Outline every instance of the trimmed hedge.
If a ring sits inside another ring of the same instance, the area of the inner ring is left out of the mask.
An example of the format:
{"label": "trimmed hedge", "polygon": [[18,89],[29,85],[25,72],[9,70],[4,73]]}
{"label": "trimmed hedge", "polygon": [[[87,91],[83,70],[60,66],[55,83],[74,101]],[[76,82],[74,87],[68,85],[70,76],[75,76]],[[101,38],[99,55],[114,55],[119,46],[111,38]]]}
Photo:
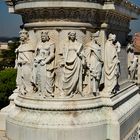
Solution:
{"label": "trimmed hedge", "polygon": [[16,73],[17,73],[15,69],[6,69],[1,71],[0,72],[0,109],[8,105],[9,104],[9,100],[8,98],[13,92],[13,91],[16,87]]}

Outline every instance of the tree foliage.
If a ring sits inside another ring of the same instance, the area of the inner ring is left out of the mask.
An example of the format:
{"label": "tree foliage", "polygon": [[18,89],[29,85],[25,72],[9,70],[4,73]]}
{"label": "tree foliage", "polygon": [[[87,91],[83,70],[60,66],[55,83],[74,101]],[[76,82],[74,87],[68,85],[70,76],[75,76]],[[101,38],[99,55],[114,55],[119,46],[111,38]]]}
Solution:
{"label": "tree foliage", "polygon": [[6,50],[1,50],[0,57],[1,58],[0,61],[0,70],[4,69],[6,67],[14,67],[15,63],[15,59],[16,55],[15,54],[15,50],[19,45],[19,39],[17,38],[13,41],[9,41],[8,44],[8,49]]}
{"label": "tree foliage", "polygon": [[16,70],[14,69],[4,69],[6,70],[1,70],[0,73],[0,109],[9,104],[9,100],[8,98],[13,92],[13,91],[16,87]]}

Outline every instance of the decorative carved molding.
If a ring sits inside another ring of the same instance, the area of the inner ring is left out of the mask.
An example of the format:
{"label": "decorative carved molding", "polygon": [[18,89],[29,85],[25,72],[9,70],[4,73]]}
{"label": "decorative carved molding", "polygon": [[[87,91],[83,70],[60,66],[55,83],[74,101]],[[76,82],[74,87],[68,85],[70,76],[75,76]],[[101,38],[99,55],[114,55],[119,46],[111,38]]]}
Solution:
{"label": "decorative carved molding", "polygon": [[[87,126],[93,124],[91,125],[96,125],[96,123],[100,124],[104,123],[108,120],[110,120],[111,108],[101,108],[85,110],[69,111],[43,111],[33,110],[22,108],[24,109],[20,110],[17,108],[16,107],[8,118],[8,121],[13,123],[25,126],[32,126],[30,127],[36,126],[39,128],[51,126],[59,128],[66,126],[70,127],[71,126]],[[29,117],[24,117],[27,116]],[[16,119],[15,117],[16,115]]]}
{"label": "decorative carved molding", "polygon": [[129,29],[129,23],[131,19],[128,17],[121,15],[117,13],[111,12],[101,12],[97,15],[99,16],[98,24],[102,24],[104,22],[108,24],[109,25],[108,28],[115,30],[128,31]]}
{"label": "decorative carved molding", "polygon": [[[137,12],[140,12],[140,10],[138,6],[132,3],[127,0],[76,0],[74,1],[88,2],[94,3],[98,3],[104,5],[102,4],[112,3],[121,5],[129,9],[133,10]],[[12,5],[15,5],[20,3],[31,2],[35,2],[38,0],[5,0],[7,4],[8,2],[8,4],[12,3]],[[64,1],[68,1],[70,0],[66,0]],[[50,0],[49,0],[47,1],[52,1]],[[45,0],[41,0],[43,1]],[[59,0],[61,1],[63,0]]]}
{"label": "decorative carved molding", "polygon": [[21,10],[16,12],[22,15],[24,23],[36,22],[41,21],[39,22],[46,21],[69,21],[74,22],[72,21],[77,22],[86,22],[94,24],[96,22],[96,18],[94,18],[95,16],[95,12],[94,10],[84,9],[75,9],[77,8],[73,9],[72,8],[70,9],[61,8],[49,9],[41,8],[37,8],[33,10],[31,9],[24,9],[23,11]]}
{"label": "decorative carved molding", "polygon": [[[36,98],[32,97],[26,97],[19,95],[15,101],[16,106],[19,107],[27,109],[35,110],[46,111],[71,111],[84,110],[95,109],[101,107],[111,107],[113,105],[109,97],[103,97],[101,96],[97,98],[95,97],[86,98],[70,99],[57,99],[59,98],[51,99],[39,99],[37,96]],[[38,101],[35,100],[38,99]]]}
{"label": "decorative carved molding", "polygon": [[140,134],[139,133],[140,129],[139,126],[138,126],[129,137],[127,140],[139,140],[140,138]]}
{"label": "decorative carved molding", "polygon": [[74,22],[85,23],[89,23],[95,27],[96,23],[99,28],[101,23],[102,25],[102,22],[105,22],[109,24],[111,29],[117,29],[122,30],[128,32],[129,30],[129,25],[130,17],[122,16],[124,15],[119,15],[118,13],[101,11],[98,13],[97,11],[89,9],[67,9],[63,8],[51,9],[40,8],[32,10],[30,9],[26,9],[18,11],[17,12],[18,14],[22,13],[23,21],[24,23],[28,23],[39,22],[37,21],[43,22],[48,21],[46,22],[55,21],[61,21],[70,22],[68,21]]}

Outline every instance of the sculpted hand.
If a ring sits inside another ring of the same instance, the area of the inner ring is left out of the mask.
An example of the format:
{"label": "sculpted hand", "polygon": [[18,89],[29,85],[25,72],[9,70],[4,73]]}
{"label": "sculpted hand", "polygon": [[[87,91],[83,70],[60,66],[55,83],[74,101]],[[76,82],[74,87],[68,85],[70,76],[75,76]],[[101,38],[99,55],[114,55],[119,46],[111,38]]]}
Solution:
{"label": "sculpted hand", "polygon": [[93,71],[89,68],[91,68],[91,64],[87,64],[87,67],[91,70],[89,71]]}
{"label": "sculpted hand", "polygon": [[18,49],[15,49],[15,53],[19,52],[18,51]]}
{"label": "sculpted hand", "polygon": [[47,63],[44,61],[42,61],[40,62],[41,66],[43,66]]}
{"label": "sculpted hand", "polygon": [[22,61],[22,65],[25,65],[27,62],[26,61]]}
{"label": "sculpted hand", "polygon": [[64,67],[64,63],[60,63],[59,65],[60,67]]}
{"label": "sculpted hand", "polygon": [[14,69],[17,69],[17,63],[14,67]]}

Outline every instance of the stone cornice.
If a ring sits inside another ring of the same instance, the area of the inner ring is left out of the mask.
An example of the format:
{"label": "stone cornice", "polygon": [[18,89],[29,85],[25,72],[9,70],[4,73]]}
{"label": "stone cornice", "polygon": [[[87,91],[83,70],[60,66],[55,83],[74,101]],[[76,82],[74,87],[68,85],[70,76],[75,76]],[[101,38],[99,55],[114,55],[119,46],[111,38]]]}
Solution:
{"label": "stone cornice", "polygon": [[20,14],[18,11],[26,9],[31,9],[35,10],[37,8],[71,8],[90,9],[95,10],[99,10],[112,11],[117,12],[126,16],[130,17],[130,19],[136,19],[137,17],[140,13],[140,8],[132,3],[126,0],[105,0],[103,4],[103,2],[102,0],[97,2],[97,1],[92,0],[87,2],[87,0],[79,1],[81,0],[71,1],[66,1],[68,0],[63,1],[59,0],[60,1],[55,1],[47,0],[49,1],[44,0],[38,1],[40,0],[5,0],[7,4],[9,7],[9,12],[14,13],[14,12]]}
{"label": "stone cornice", "polygon": [[[136,5],[132,3],[127,0],[105,0],[104,5],[104,10],[106,7],[106,9],[110,8],[111,9],[112,7],[112,11],[114,9],[115,11],[116,7],[115,9],[116,5],[118,8],[118,6],[126,9],[124,10],[127,11],[125,10],[130,11],[136,14],[140,14],[140,7],[139,7]],[[108,6],[109,5],[111,6]]]}
{"label": "stone cornice", "polygon": [[90,17],[95,17],[96,12],[95,12],[94,8],[93,11],[91,8],[90,10],[85,8],[84,9],[72,8],[38,8],[32,9],[29,8],[25,9],[20,9],[15,12],[21,14],[23,18],[23,22],[26,23],[34,23],[39,21],[39,22],[59,21],[72,22],[76,22],[89,23],[93,25],[93,27],[96,23],[96,18],[92,18]]}
{"label": "stone cornice", "polygon": [[[48,22],[40,22],[30,23],[26,23],[25,26],[24,24],[25,28],[30,28],[34,27],[32,28],[37,29],[41,27],[43,27],[41,28],[46,27],[52,29],[57,29],[55,30],[59,29],[60,30],[65,28],[66,29],[70,27],[74,27],[73,28],[75,27],[75,30],[78,26],[80,28],[78,29],[83,29],[83,30],[87,28],[93,28],[93,25],[89,24],[91,23],[86,23],[72,22],[68,22],[64,21],[66,22],[60,21],[50,21],[52,22],[46,21]],[[96,28],[96,25],[95,26]]]}
{"label": "stone cornice", "polygon": [[85,2],[81,2],[75,1],[76,2],[72,1],[73,2],[67,1],[52,1],[54,2],[48,1],[36,1],[34,2],[30,1],[32,2],[28,2],[22,3],[24,2],[15,5],[15,9],[18,10],[22,9],[35,8],[82,8],[97,9],[102,9],[102,6],[100,4],[96,3]]}
{"label": "stone cornice", "polygon": [[[95,0],[72,0],[72,1],[70,0],[53,0],[54,3],[54,1],[59,2],[65,1],[69,2],[67,1],[71,2],[75,2],[74,1],[77,2],[82,2],[95,3],[103,4],[104,2],[104,0],[97,0],[99,1]],[[34,2],[38,1],[38,0],[11,0],[16,4],[28,2]],[[43,1],[41,2],[45,1],[52,2],[52,0],[39,0],[39,1]],[[4,1],[8,1],[10,0],[6,0]]]}

